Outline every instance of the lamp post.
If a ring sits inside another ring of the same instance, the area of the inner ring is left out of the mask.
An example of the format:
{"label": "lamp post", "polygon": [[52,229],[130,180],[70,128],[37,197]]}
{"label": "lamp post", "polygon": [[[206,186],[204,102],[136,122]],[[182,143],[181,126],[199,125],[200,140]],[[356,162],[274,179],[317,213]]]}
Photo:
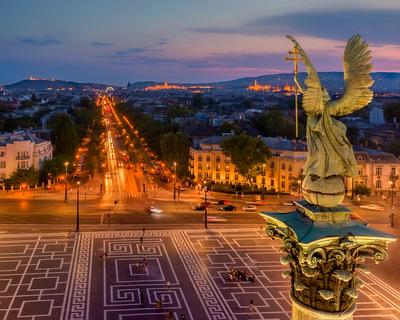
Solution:
{"label": "lamp post", "polygon": [[80,181],[78,181],[77,184],[77,194],[76,211],[76,232],[79,232],[79,191]]}
{"label": "lamp post", "polygon": [[173,184],[173,199],[176,200],[176,169],[177,163],[175,162],[173,163],[174,167],[174,174],[173,179],[174,177]]}
{"label": "lamp post", "polygon": [[264,201],[265,197],[265,177],[266,173],[265,169],[266,165],[264,162],[262,165],[263,170],[262,185],[262,198]]}
{"label": "lamp post", "polygon": [[[208,185],[204,185],[204,224],[206,230],[208,228],[207,221],[207,193],[208,189],[207,186]],[[204,184],[207,182],[205,181],[204,181]]]}
{"label": "lamp post", "polygon": [[64,163],[65,167],[65,198],[64,196],[65,200],[67,200],[67,179],[68,169],[67,171],[69,163],[70,162],[66,162]]}
{"label": "lamp post", "polygon": [[298,185],[298,190],[299,196],[301,199],[301,181],[299,178],[297,181]]}
{"label": "lamp post", "polygon": [[390,223],[391,227],[394,227],[394,182],[392,179],[390,182],[391,199],[391,208],[390,219]]}

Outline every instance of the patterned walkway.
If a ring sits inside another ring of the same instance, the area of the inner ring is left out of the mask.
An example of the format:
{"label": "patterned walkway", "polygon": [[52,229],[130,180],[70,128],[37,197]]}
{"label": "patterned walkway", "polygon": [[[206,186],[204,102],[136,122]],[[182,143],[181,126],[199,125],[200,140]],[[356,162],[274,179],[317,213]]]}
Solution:
{"label": "patterned walkway", "polygon": [[[279,262],[279,242],[269,240],[263,231],[252,229],[219,230],[155,231],[138,232],[106,232],[82,233],[78,236],[65,234],[0,236],[0,319],[50,320],[57,319],[135,320],[166,319],[170,311],[174,319],[181,319],[184,313],[185,319],[201,320],[246,319],[290,319],[289,283],[280,276],[283,269]],[[400,320],[400,294],[372,275],[360,275],[366,284],[361,291],[355,319],[373,319]],[[256,277],[254,282],[244,282],[228,281],[229,272],[232,268],[245,270]],[[254,305],[254,310],[249,309],[251,299]],[[101,258],[105,251],[108,257]]]}

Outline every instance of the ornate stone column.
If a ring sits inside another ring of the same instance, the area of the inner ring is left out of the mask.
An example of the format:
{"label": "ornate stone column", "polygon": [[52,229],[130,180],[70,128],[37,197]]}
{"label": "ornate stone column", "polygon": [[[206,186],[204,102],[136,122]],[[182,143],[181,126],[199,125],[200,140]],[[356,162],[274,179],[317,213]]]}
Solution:
{"label": "ornate stone column", "polygon": [[377,263],[385,260],[387,256],[387,245],[396,239],[393,236],[373,229],[350,219],[351,211],[345,207],[340,205],[333,208],[325,208],[309,204],[305,201],[300,201],[296,203],[297,210],[289,213],[260,213],[267,221],[267,234],[273,238],[279,238],[283,241],[282,252],[286,253],[281,258],[281,263],[288,266],[289,270],[283,272],[283,277],[291,280],[292,320],[342,319],[351,320],[356,307],[355,303],[358,296],[358,290],[363,286],[361,281],[358,277],[358,272],[368,272],[367,267],[364,263],[367,258],[371,258]]}

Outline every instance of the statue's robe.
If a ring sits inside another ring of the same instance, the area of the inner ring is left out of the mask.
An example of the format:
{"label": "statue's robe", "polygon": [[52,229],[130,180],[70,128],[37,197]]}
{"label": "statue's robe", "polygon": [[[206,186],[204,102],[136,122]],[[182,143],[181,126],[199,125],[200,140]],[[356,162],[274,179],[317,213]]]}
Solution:
{"label": "statue's robe", "polygon": [[325,178],[333,175],[357,177],[357,165],[352,147],[346,136],[346,126],[339,121],[331,117],[328,110],[325,109],[321,115],[308,115],[306,132],[308,148],[308,156],[304,171],[305,175],[315,175],[321,178]]}

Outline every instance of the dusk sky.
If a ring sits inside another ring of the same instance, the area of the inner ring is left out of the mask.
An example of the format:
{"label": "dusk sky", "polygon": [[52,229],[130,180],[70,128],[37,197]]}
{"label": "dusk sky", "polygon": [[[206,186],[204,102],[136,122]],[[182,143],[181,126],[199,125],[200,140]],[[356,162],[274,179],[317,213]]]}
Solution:
{"label": "dusk sky", "polygon": [[294,35],[311,57],[318,71],[341,71],[343,48],[348,38],[357,33],[361,34],[371,46],[375,71],[400,71],[400,1],[352,0],[323,1],[319,0],[200,0],[113,0],[1,0],[0,15],[0,84],[7,84],[21,80],[30,75],[83,82],[94,82],[124,85],[128,82],[152,80],[159,81],[194,82],[228,80],[237,78],[290,71],[292,66],[283,60],[290,46],[285,34]]}

